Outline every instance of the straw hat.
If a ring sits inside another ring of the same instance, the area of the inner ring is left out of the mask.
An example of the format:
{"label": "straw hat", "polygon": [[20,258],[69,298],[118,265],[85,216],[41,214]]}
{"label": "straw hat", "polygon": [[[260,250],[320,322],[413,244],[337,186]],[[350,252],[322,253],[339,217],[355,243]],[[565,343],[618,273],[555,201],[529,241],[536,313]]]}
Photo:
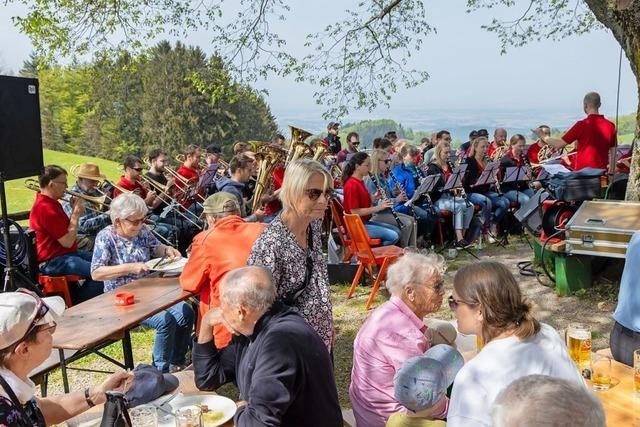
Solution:
{"label": "straw hat", "polygon": [[90,163],[83,163],[76,169],[74,174],[77,178],[81,178],[88,179],[96,181],[102,181],[107,178],[105,175],[101,174],[99,168],[96,164]]}

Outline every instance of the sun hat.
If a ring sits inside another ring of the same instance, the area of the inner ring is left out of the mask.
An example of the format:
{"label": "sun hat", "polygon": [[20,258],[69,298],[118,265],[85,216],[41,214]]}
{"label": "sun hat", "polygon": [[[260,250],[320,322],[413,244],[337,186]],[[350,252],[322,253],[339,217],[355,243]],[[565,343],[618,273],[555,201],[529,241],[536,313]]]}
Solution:
{"label": "sun hat", "polygon": [[102,181],[106,179],[106,176],[100,173],[99,166],[95,164],[91,163],[83,163],[74,171],[77,178],[81,178],[88,179],[96,181]]}

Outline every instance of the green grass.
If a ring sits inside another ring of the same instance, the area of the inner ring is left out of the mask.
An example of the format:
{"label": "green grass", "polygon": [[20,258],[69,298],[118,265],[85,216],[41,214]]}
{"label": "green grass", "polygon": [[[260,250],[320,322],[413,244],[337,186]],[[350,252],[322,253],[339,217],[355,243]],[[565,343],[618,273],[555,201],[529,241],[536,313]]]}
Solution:
{"label": "green grass", "polygon": [[[43,150],[44,156],[44,165],[55,164],[64,168],[68,171],[71,166],[75,164],[90,162],[98,165],[102,174],[106,175],[110,180],[116,180],[122,174],[120,165],[115,162],[98,158],[69,153],[65,153],[46,149]],[[9,213],[12,213],[30,210],[32,204],[35,198],[35,193],[24,186],[24,179],[10,180],[5,185],[6,189],[8,208]],[[75,178],[71,175],[68,180],[71,187],[75,182]]]}
{"label": "green grass", "polygon": [[618,135],[618,143],[621,144],[630,144],[632,143],[634,138],[634,134],[633,133],[629,133],[631,134]]}

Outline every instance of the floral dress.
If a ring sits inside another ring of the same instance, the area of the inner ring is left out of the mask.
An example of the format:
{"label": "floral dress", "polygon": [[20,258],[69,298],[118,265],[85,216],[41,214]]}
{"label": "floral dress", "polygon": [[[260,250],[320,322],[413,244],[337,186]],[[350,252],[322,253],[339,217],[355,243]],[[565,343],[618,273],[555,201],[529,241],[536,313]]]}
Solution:
{"label": "floral dress", "polygon": [[311,225],[312,241],[312,250],[308,253],[297,242],[294,235],[281,220],[281,215],[278,215],[263,231],[255,242],[247,262],[248,265],[256,265],[268,268],[272,273],[276,287],[278,298],[283,299],[293,291],[302,288],[304,283],[307,269],[307,254],[312,262],[311,272],[309,282],[293,305],[293,309],[299,313],[319,335],[329,350],[331,350],[333,334],[332,305],[330,299],[329,283],[326,260],[322,251],[321,232],[322,220],[313,221]]}
{"label": "floral dress", "polygon": [[[16,407],[11,400],[3,396],[0,396],[0,427],[45,427],[46,425],[44,418],[34,398],[25,405],[23,407],[23,411]],[[24,413],[27,417],[25,419]]]}
{"label": "floral dress", "polygon": [[[147,229],[143,228],[137,236],[130,240],[120,236],[116,232],[115,228],[111,225],[100,231],[96,237],[91,266],[91,272],[103,266],[114,266],[129,263],[147,262],[156,249],[160,244],[156,237]],[[128,274],[117,278],[104,281],[104,292],[110,291],[139,278],[144,277],[144,274]]]}

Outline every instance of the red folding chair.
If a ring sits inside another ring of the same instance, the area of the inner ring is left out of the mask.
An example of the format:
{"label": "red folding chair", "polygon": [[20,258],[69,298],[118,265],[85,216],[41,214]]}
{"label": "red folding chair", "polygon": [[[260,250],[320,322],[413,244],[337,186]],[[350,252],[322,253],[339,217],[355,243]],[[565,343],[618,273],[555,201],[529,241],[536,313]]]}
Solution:
{"label": "red folding chair", "polygon": [[[344,214],[344,220],[351,241],[353,245],[354,254],[358,260],[359,266],[350,288],[347,299],[351,298],[360,279],[363,273],[365,268],[373,280],[375,281],[365,307],[368,311],[374,299],[381,282],[385,277],[386,271],[389,265],[405,253],[402,248],[392,245],[372,248],[369,242],[370,238],[360,216],[353,214]],[[377,276],[372,272],[375,266],[379,267]]]}
{"label": "red folding chair", "polygon": [[76,275],[52,276],[40,275],[38,279],[43,291],[46,296],[53,295],[58,295],[62,296],[68,308],[73,305],[69,289],[69,282],[77,282],[83,278]]}
{"label": "red folding chair", "polygon": [[[340,240],[344,250],[343,262],[348,262],[354,254],[354,252],[351,241],[343,221],[344,209],[341,203],[336,199],[332,199],[329,203],[333,220],[336,226]],[[369,244],[372,246],[378,246],[382,243],[380,239],[369,239]]]}

